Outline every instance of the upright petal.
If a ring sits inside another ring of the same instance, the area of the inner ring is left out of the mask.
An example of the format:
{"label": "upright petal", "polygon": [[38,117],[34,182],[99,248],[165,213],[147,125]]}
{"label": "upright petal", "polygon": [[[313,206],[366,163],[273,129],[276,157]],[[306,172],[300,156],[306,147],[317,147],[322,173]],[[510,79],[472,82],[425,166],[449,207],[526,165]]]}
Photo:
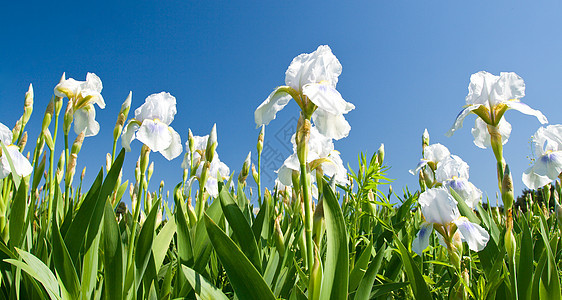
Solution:
{"label": "upright petal", "polygon": [[469,178],[469,168],[468,164],[459,157],[455,155],[450,155],[450,156],[438,163],[436,171],[436,180],[439,182],[444,182],[455,177],[467,179]]}
{"label": "upright petal", "polygon": [[429,239],[433,230],[433,224],[424,222],[421,226],[415,238],[412,243],[412,250],[420,256],[422,255],[423,250],[425,250],[429,245]]}
{"label": "upright petal", "polygon": [[471,222],[465,217],[461,217],[454,221],[457,226],[461,234],[461,238],[468,243],[469,247],[472,251],[480,251],[484,249],[488,242],[490,237],[487,231],[479,225]]}
{"label": "upright petal", "polygon": [[182,148],[181,139],[180,135],[171,127],[168,127],[170,132],[172,136],[172,140],[168,148],[165,149],[160,151],[160,152],[167,160],[171,160],[175,158],[181,154],[183,150]]}
{"label": "upright petal", "polygon": [[470,83],[468,88],[469,92],[465,99],[467,105],[489,105],[490,94],[493,89],[493,85],[495,84],[499,77],[489,73],[485,71],[481,71],[471,75],[470,79]]}
{"label": "upright petal", "polygon": [[158,152],[167,149],[172,141],[173,137],[171,132],[166,124],[159,121],[154,121],[150,119],[145,119],[136,134],[136,138],[140,141],[146,145],[153,151]]}
{"label": "upright petal", "polygon": [[341,74],[342,68],[341,64],[332,52],[329,46],[325,45],[321,45],[312,53],[308,54],[304,53],[294,58],[287,70],[285,80],[286,85],[290,86],[296,90],[301,91],[303,86],[309,83],[318,83],[322,81],[326,81],[335,88],[338,81],[338,76]]}
{"label": "upright petal", "polygon": [[97,104],[101,109],[105,109],[105,103],[103,97],[101,96],[101,92],[103,87],[101,79],[97,75],[93,73],[87,73],[86,81],[81,84],[81,88],[80,93],[85,98],[89,96],[92,97],[91,101]]}
{"label": "upright petal", "polygon": [[255,121],[258,127],[262,125],[268,125],[270,121],[276,118],[276,113],[284,108],[288,104],[291,99],[290,95],[286,93],[281,91],[277,87],[256,110],[254,114],[255,116]]}
{"label": "upright petal", "polygon": [[162,93],[153,94],[147,97],[144,104],[135,110],[135,119],[142,122],[146,119],[156,120],[156,119],[160,120],[164,124],[168,125],[172,122],[177,111],[176,108],[176,98],[170,94],[166,92],[160,92]]}
{"label": "upright petal", "polygon": [[347,137],[351,128],[351,127],[342,114],[334,115],[324,110],[319,108],[312,114],[312,120],[320,133],[330,138],[337,140]]}
{"label": "upright petal", "polygon": [[423,156],[425,160],[430,161],[437,163],[443,160],[448,157],[449,157],[450,153],[450,152],[447,147],[441,144],[438,143],[427,146],[423,151]]}
{"label": "upright petal", "polygon": [[499,77],[496,82],[493,88],[492,96],[499,100],[505,101],[513,99],[522,99],[525,95],[525,85],[523,80],[520,76],[513,72],[501,72]]}

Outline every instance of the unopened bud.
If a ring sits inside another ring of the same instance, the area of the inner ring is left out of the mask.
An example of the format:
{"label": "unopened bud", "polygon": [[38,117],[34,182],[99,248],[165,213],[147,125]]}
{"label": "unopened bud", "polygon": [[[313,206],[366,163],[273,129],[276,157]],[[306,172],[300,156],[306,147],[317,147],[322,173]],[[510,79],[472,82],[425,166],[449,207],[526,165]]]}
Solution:
{"label": "unopened bud", "polygon": [[151,178],[154,170],[154,162],[151,162],[148,168],[147,175],[147,179],[149,182]]}
{"label": "unopened bud", "polygon": [[112,157],[110,153],[106,153],[106,159],[105,161],[106,165],[106,169],[108,173],[111,168],[112,164]]}
{"label": "unopened bud", "polygon": [[316,245],[319,245],[321,240],[322,240],[322,226],[324,218],[323,202],[321,199],[316,207],[315,207],[313,215],[313,229],[312,233],[314,241]]}
{"label": "unopened bud", "polygon": [[71,125],[73,120],[74,110],[72,100],[69,100],[67,104],[66,110],[64,116],[63,127],[63,131],[65,135],[68,135],[69,134]]}
{"label": "unopened bud", "polygon": [[304,118],[301,114],[297,124],[297,131],[295,136],[295,140],[297,147],[297,154],[300,164],[306,164],[307,160],[308,152],[308,145],[310,136],[311,126],[312,126],[310,120]]}
{"label": "unopened bud", "polygon": [[131,106],[132,98],[132,91],[130,91],[126,99],[123,103],[121,107],[120,114],[121,114],[125,116],[125,120],[128,115]]}
{"label": "unopened bud", "polygon": [[542,194],[545,205],[548,207],[551,196],[551,184],[548,184],[541,188],[542,192]]}
{"label": "unopened bud", "polygon": [[251,162],[251,152],[249,152],[243,164],[242,169],[239,175],[238,179],[240,183],[244,183],[249,174],[250,170]]}
{"label": "unopened bud", "polygon": [[67,166],[65,182],[66,184],[66,186],[70,186],[72,183],[75,172],[77,160],[77,154],[73,153],[69,156],[69,161]]}
{"label": "unopened bud", "polygon": [[424,131],[423,135],[422,136],[422,149],[429,145],[430,139],[429,134],[427,130],[427,127]]}
{"label": "unopened bud", "polygon": [[52,136],[49,129],[48,128],[43,131],[43,135],[46,143],[49,149],[52,151],[54,150],[54,144]]}
{"label": "unopened bud", "polygon": [[33,110],[34,94],[34,93],[32,85],[31,83],[29,86],[28,92],[26,92],[25,97],[24,107],[23,122],[24,126],[29,120]]}
{"label": "unopened bud", "polygon": [[85,166],[82,171],[81,174],[81,179],[83,182],[86,172],[86,166]]}
{"label": "unopened bud", "polygon": [[212,128],[211,132],[208,138],[205,153],[205,160],[209,162],[213,161],[215,150],[218,146],[216,128],[216,124],[214,124]]}
{"label": "unopened bud", "polygon": [[506,163],[505,170],[503,176],[502,187],[501,192],[502,196],[502,200],[504,204],[504,209],[508,210],[512,208],[514,201],[513,183],[511,173],[509,169],[509,167]]}
{"label": "unopened bud", "polygon": [[17,139],[18,139],[22,129],[22,118],[20,117],[12,130],[12,140],[11,144],[12,144],[16,143]]}
{"label": "unopened bud", "polygon": [[377,158],[377,164],[380,166],[382,166],[384,161],[385,152],[384,148],[384,144],[381,144],[381,145],[377,151],[376,160]]}
{"label": "unopened bud", "polygon": [[56,179],[57,177],[57,182],[62,182],[64,171],[63,172],[65,165],[65,153],[66,152],[62,151],[57,165],[57,169],[55,173]]}
{"label": "unopened bud", "polygon": [[560,228],[562,228],[562,207],[557,201],[555,204],[555,208],[556,212],[555,212],[558,223]]}
{"label": "unopened bud", "polygon": [[264,140],[265,126],[266,125],[262,125],[259,136],[258,135],[258,139],[257,146],[258,156],[260,156],[263,149]]}
{"label": "unopened bud", "polygon": [[281,257],[284,257],[285,251],[284,240],[283,233],[280,226],[279,219],[280,218],[276,218],[274,222],[274,239],[275,245]]}
{"label": "unopened bud", "polygon": [[24,152],[23,151],[26,145],[28,138],[28,136],[27,131],[25,131],[22,136],[18,144],[19,150],[20,148],[20,152]]}
{"label": "unopened bud", "polygon": [[43,131],[48,128],[51,122],[54,111],[54,95],[47,106],[44,117],[42,123],[42,131]]}
{"label": "unopened bud", "polygon": [[191,129],[188,129],[188,144],[189,152],[192,153],[193,153],[195,149],[194,148],[194,137],[192,132]]}
{"label": "unopened bud", "polygon": [[85,134],[85,133],[83,130],[76,138],[72,146],[71,151],[72,154],[76,154],[77,155],[81,149],[84,140]]}
{"label": "unopened bud", "polygon": [[148,167],[149,156],[151,151],[149,147],[145,145],[143,145],[141,149],[140,166],[140,170],[141,174],[144,174],[146,171]]}
{"label": "unopened bud", "polygon": [[251,169],[252,175],[255,182],[258,183],[259,181],[259,176],[258,172],[257,172],[254,164],[252,164]]}
{"label": "unopened bud", "polygon": [[508,227],[506,233],[504,237],[504,241],[507,254],[510,259],[510,262],[514,261],[515,254],[516,248],[516,240],[510,227]]}

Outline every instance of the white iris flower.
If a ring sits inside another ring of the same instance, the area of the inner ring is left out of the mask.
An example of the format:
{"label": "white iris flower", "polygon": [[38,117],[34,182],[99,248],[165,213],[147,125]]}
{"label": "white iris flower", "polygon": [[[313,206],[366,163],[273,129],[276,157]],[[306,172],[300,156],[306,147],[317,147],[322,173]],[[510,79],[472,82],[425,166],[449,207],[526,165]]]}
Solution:
{"label": "white iris flower", "polygon": [[321,134],[334,139],[340,139],[347,136],[351,128],[343,115],[355,108],[353,104],[346,102],[336,88],[338,77],[341,73],[343,67],[327,45],[323,45],[311,54],[304,53],[294,58],[286,72],[285,82],[286,86],[281,86],[275,89],[255,111],[255,119],[257,126],[266,125],[276,117],[276,113],[285,107],[292,98],[296,100],[303,110],[303,100],[308,99],[317,107],[312,115],[312,119]]}
{"label": "white iris flower", "polygon": [[166,159],[171,160],[180,155],[182,151],[181,139],[179,134],[169,125],[174,119],[176,112],[176,98],[165,91],[160,93],[151,95],[146,98],[145,103],[135,110],[135,117],[129,121],[122,134],[122,145],[127,151],[131,151],[130,144],[134,139],[137,139],[147,146],[153,151],[161,153]]}
{"label": "white iris flower", "polygon": [[428,146],[424,148],[423,153],[423,157],[417,165],[415,169],[408,170],[413,175],[418,174],[423,167],[429,164],[432,169],[435,169],[438,163],[446,158],[451,154],[447,147],[441,144],[437,143]]}
{"label": "white iris flower", "polygon": [[97,104],[101,109],[105,109],[105,103],[101,93],[103,86],[100,78],[95,73],[87,73],[86,81],[78,81],[72,78],[62,80],[54,89],[54,94],[58,97],[66,97],[71,100],[74,111],[74,130],[77,135],[84,131],[86,136],[94,136],[98,134],[100,128],[99,124],[95,119],[96,114],[94,104]]}
{"label": "white iris flower", "polygon": [[30,163],[24,155],[22,154],[17,146],[12,144],[13,135],[11,130],[6,126],[0,122],[0,140],[5,146],[8,152],[9,153],[2,153],[0,157],[0,179],[7,177],[12,171],[8,159],[8,154],[11,159],[16,173],[16,175],[24,177],[30,175],[33,169]]}
{"label": "white iris flower", "polygon": [[428,189],[421,194],[418,201],[425,220],[412,244],[412,250],[419,255],[429,246],[429,238],[433,230],[434,226],[439,226],[439,232],[444,232],[450,236],[443,239],[451,239],[458,229],[462,241],[467,242],[471,250],[476,251],[480,251],[484,249],[489,239],[489,235],[486,230],[477,224],[471,222],[466,218],[461,216],[457,207],[457,202],[444,187]]}
{"label": "white iris flower", "polygon": [[562,171],[562,125],[550,125],[548,126],[539,128],[532,138],[533,150],[536,158],[534,164],[523,173],[522,179],[525,185],[530,189],[537,189],[551,182],[557,178]]}
{"label": "white iris flower", "polygon": [[481,200],[482,194],[481,190],[475,187],[472,183],[468,181],[469,177],[469,165],[456,155],[451,155],[437,164],[436,175],[436,180],[442,184],[445,187],[453,189],[466,203],[470,207],[474,209],[480,200]]}
{"label": "white iris flower", "polygon": [[[506,141],[509,136],[510,128],[507,122],[500,124],[502,117],[506,110],[511,109],[517,110],[525,114],[535,116],[543,124],[548,122],[546,117],[539,111],[531,108],[519,100],[525,96],[525,85],[523,79],[515,73],[511,72],[503,72],[498,76],[482,71],[471,75],[465,107],[458,115],[453,125],[446,135],[451,136],[458,129],[462,127],[463,121],[468,114],[473,113],[477,114],[487,125],[504,127],[504,131],[502,134],[502,142]],[[482,124],[477,123],[473,132],[475,135],[475,144],[480,146],[485,143],[480,136],[483,132]]]}

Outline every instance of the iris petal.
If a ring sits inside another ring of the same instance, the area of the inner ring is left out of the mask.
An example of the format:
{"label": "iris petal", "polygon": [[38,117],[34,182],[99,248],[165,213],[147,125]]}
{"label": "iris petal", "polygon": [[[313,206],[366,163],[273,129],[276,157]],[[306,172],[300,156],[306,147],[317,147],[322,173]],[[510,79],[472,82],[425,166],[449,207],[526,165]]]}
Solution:
{"label": "iris petal", "polygon": [[471,222],[465,217],[461,217],[454,221],[458,228],[461,234],[461,238],[468,243],[469,247],[472,251],[480,251],[484,249],[488,242],[490,237],[487,231],[479,225]]}
{"label": "iris petal", "polygon": [[416,253],[421,256],[424,249],[425,250],[429,245],[429,240],[430,236],[433,231],[433,227],[431,223],[423,223],[421,226],[419,231],[412,243],[412,250]]}

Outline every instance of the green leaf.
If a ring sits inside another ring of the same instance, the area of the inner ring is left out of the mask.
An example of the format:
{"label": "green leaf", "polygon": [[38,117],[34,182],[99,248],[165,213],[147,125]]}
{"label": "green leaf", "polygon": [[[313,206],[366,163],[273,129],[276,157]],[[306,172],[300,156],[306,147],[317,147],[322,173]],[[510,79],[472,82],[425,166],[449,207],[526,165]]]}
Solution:
{"label": "green leaf", "polygon": [[372,242],[370,242],[359,257],[355,264],[353,269],[350,273],[349,280],[349,288],[350,292],[355,291],[359,285],[363,277],[366,272],[368,266],[372,251]]}
{"label": "green leaf", "polygon": [[80,284],[77,273],[68,250],[60,233],[57,223],[55,218],[52,224],[52,259],[59,279],[62,284],[63,294],[63,298],[78,299],[80,294]]}
{"label": "green leaf", "polygon": [[104,293],[106,299],[122,299],[123,295],[123,248],[121,240],[121,235],[114,211],[109,201],[106,200],[105,205],[103,229],[103,234],[104,238],[103,242],[104,256]]}
{"label": "green leaf", "polygon": [[413,259],[398,237],[395,237],[394,240],[400,254],[404,266],[406,271],[406,274],[410,282],[414,295],[416,299],[425,299],[429,300],[433,298],[432,297],[427,286],[423,277],[419,270],[418,266],[416,266]]}
{"label": "green leaf", "polygon": [[522,299],[531,299],[531,285],[533,277],[533,240],[529,229],[529,225],[526,219],[522,213],[520,219],[522,223],[522,235],[520,245],[520,251],[518,267],[518,293]]}
{"label": "green leaf", "polygon": [[136,248],[134,260],[135,260],[135,292],[139,287],[142,279],[149,262],[152,251],[152,247],[154,240],[155,226],[157,213],[160,205],[160,199],[153,204],[153,205],[140,231],[137,243],[135,246]]}
{"label": "green leaf", "polygon": [[239,299],[275,299],[274,295],[263,279],[258,271],[254,266],[236,245],[215,223],[207,214],[204,214],[205,226],[206,226],[208,235],[215,250],[227,274],[231,284],[236,294]]}
{"label": "green leaf", "polygon": [[9,245],[12,247],[20,247],[25,233],[26,232],[25,219],[27,207],[27,187],[24,180],[22,180],[16,192],[16,194],[12,201],[11,210],[9,220]]}
{"label": "green leaf", "polygon": [[25,262],[13,259],[6,259],[5,261],[15,266],[20,268],[43,285],[43,286],[49,295],[51,299],[61,299],[59,286],[57,280],[55,276],[49,268],[40,260],[37,257],[30,253],[20,249],[16,249],[19,254]]}
{"label": "green leaf", "polygon": [[320,293],[320,299],[347,299],[348,289],[349,265],[349,259],[348,240],[344,217],[334,192],[327,182],[323,179],[323,205],[326,228],[327,244],[327,249],[322,282],[322,287]]}
{"label": "green leaf", "polygon": [[228,298],[221,290],[217,288],[210,282],[208,280],[192,269],[184,265],[183,264],[182,270],[190,284],[193,288],[198,297],[203,300],[218,300],[223,299],[227,300]]}
{"label": "green leaf", "polygon": [[[387,294],[391,292],[399,290],[409,285],[409,282],[398,282],[396,283],[389,283],[377,285],[373,287],[373,291],[370,297],[371,300],[372,299],[378,298]],[[363,298],[365,299],[369,299],[369,298]]]}
{"label": "green leaf", "polygon": [[231,196],[226,187],[223,187],[219,195],[222,208],[225,216],[233,230],[239,245],[241,249],[249,260],[250,260],[257,270],[261,271],[260,254],[251,228],[239,207]]}
{"label": "green leaf", "polygon": [[[195,231],[193,242],[194,264],[193,269],[200,273],[203,273],[211,254],[212,247],[211,242],[208,236],[204,218],[198,220]],[[222,217],[222,210],[220,205],[220,201],[213,201],[209,207],[207,208],[206,213],[213,221],[218,222]]]}
{"label": "green leaf", "polygon": [[382,263],[384,257],[385,247],[384,245],[378,252],[370,263],[368,268],[360,282],[354,297],[355,300],[361,300],[365,299],[366,300],[370,299],[371,292],[375,280]]}
{"label": "green leaf", "polygon": [[40,182],[44,172],[45,168],[46,159],[46,155],[43,155],[43,157],[36,170],[34,170],[32,186],[32,192],[36,190]]}
{"label": "green leaf", "polygon": [[[193,251],[192,246],[190,232],[184,212],[182,203],[179,203],[184,199],[178,199],[175,191],[174,196],[176,211],[174,215],[177,228],[177,250],[179,258],[181,264],[192,267],[194,263]],[[176,190],[181,187],[181,183],[176,186]]]}
{"label": "green leaf", "polygon": [[176,225],[173,219],[169,219],[160,231],[156,237],[153,246],[152,250],[154,257],[155,265],[155,269],[158,271],[161,267],[174,235],[176,232]]}
{"label": "green leaf", "polygon": [[456,193],[452,188],[449,188],[449,190],[450,194],[454,197],[457,202],[457,206],[461,215],[465,217],[471,222],[480,225],[481,221],[474,212],[466,203],[463,198]]}

